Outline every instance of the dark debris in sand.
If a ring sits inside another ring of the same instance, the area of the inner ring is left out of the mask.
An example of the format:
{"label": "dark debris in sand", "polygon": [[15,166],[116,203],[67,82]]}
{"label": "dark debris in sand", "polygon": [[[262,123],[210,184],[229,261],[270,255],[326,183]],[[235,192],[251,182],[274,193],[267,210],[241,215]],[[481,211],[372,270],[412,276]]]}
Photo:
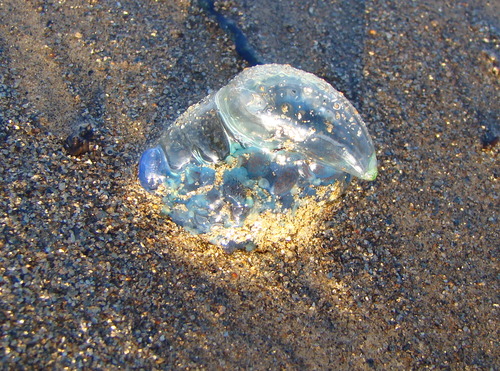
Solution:
{"label": "dark debris in sand", "polygon": [[[304,248],[229,254],[186,235],[162,215],[160,201],[142,191],[136,182],[136,165],[140,152],[185,108],[222,85],[243,68],[230,39],[191,1],[38,1],[0,0],[0,343],[2,368],[134,368],[379,369],[396,368],[495,369],[499,368],[498,161],[499,35],[498,4],[486,1],[303,1],[216,2],[219,10],[239,23],[254,46],[269,61],[291,64],[324,77],[350,97],[368,123],[377,148],[381,173],[375,183],[353,182],[338,212],[326,217],[320,244]],[[95,128],[88,152],[74,158],[64,150],[64,139],[77,131],[82,120],[91,120]]]}

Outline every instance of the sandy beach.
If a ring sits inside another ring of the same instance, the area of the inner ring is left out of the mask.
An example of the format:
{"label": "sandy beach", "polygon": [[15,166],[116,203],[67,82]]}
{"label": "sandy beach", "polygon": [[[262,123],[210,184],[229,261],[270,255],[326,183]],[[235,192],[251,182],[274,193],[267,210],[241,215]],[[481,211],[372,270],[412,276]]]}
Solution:
{"label": "sandy beach", "polygon": [[[500,135],[499,111],[500,5],[498,1],[310,0],[217,1],[215,9],[236,22],[265,62],[285,63],[320,76],[348,97],[366,122],[377,151],[379,174],[374,182],[354,180],[332,214],[324,216],[324,225],[310,244],[280,246],[259,252],[238,251],[229,254],[188,234],[162,214],[162,200],[142,190],[137,180],[138,157],[189,106],[224,85],[248,64],[236,53],[233,41],[194,0],[76,0],[46,1],[0,0],[0,369],[8,369],[381,369],[500,369],[499,234],[498,139]],[[64,145],[70,136],[87,142],[80,154],[70,154]]]}

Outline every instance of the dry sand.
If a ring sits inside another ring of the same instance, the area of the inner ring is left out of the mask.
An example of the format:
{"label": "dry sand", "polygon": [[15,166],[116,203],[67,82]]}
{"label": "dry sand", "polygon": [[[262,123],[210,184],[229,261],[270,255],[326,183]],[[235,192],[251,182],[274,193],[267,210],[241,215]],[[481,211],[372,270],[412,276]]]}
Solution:
{"label": "dry sand", "polygon": [[[0,327],[0,369],[66,368],[353,369],[499,369],[499,279],[498,176],[500,12],[498,1],[404,1],[236,0],[217,3],[219,11],[237,21],[257,50],[269,62],[287,63],[321,76],[348,95],[365,119],[377,147],[380,175],[374,183],[354,181],[335,213],[327,216],[317,242],[298,248],[280,247],[264,252],[226,254],[219,249],[192,239],[162,215],[160,201],[142,190],[136,181],[136,164],[141,151],[188,106],[221,86],[245,66],[227,35],[192,0],[46,1],[0,0]],[[84,123],[97,128],[90,152],[75,158],[63,149],[64,139]]]}

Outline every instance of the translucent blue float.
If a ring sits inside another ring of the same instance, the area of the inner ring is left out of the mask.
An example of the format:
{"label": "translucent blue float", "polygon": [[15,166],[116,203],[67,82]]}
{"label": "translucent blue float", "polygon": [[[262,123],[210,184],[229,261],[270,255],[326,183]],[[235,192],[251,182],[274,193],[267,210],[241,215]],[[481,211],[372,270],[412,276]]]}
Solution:
{"label": "translucent blue float", "polygon": [[217,92],[192,106],[167,129],[155,147],[145,151],[139,162],[139,181],[146,190],[160,193],[164,198],[165,210],[172,220],[187,230],[229,250],[240,248],[252,249],[258,246],[278,244],[296,239],[307,239],[328,206],[341,194],[352,175],[367,180],[374,180],[377,174],[377,163],[374,148],[366,127],[356,110],[344,96],[325,81],[313,75],[287,65],[269,64],[246,69]]}

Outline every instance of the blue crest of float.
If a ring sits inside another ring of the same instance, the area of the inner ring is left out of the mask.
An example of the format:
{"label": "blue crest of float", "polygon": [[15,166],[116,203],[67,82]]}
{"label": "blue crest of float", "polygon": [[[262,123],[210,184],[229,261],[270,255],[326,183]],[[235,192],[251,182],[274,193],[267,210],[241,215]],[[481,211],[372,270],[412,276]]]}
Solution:
{"label": "blue crest of float", "polygon": [[196,234],[207,234],[210,241],[227,247],[253,247],[259,239],[256,233],[264,233],[268,240],[271,234],[262,223],[278,224],[295,216],[303,206],[336,198],[352,176],[371,181],[377,176],[377,162],[374,147],[365,124],[356,110],[344,96],[325,81],[314,75],[286,65],[268,64],[246,69],[218,91],[192,106],[167,129],[156,146],[144,152],[139,163],[139,179],[142,186],[150,192],[164,186],[164,200],[166,211],[173,221]]}

